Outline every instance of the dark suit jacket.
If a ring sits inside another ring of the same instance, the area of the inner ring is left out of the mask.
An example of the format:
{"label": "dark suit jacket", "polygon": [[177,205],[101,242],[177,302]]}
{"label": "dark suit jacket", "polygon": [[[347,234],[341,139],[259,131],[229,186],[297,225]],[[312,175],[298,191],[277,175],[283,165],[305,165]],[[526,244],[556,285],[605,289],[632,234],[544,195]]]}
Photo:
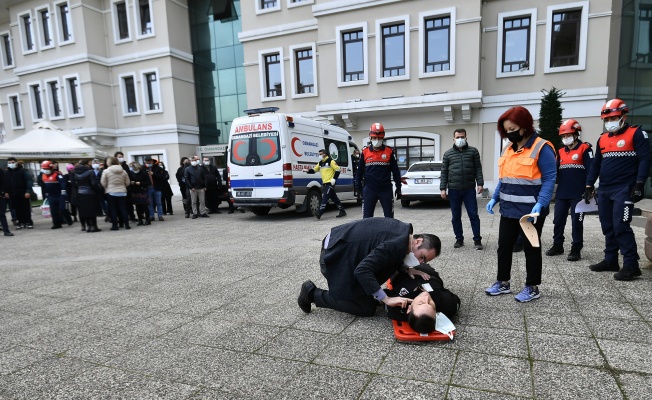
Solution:
{"label": "dark suit jacket", "polygon": [[335,227],[331,230],[328,248],[322,251],[321,264],[322,273],[327,280],[331,297],[343,300],[351,300],[376,293],[380,288],[380,284],[385,282],[401,267],[408,248],[409,237],[413,229],[411,224],[402,222],[392,218],[367,218]]}
{"label": "dark suit jacket", "polygon": [[[434,291],[429,293],[435,303],[438,311],[444,313],[448,318],[452,318],[457,313],[460,303],[459,297],[445,288],[442,280],[437,272],[428,264],[421,264],[415,268],[427,273],[431,276],[430,280],[425,280],[419,277],[410,278],[408,274],[404,272],[398,273],[391,278],[392,290],[386,289],[387,296],[398,297],[404,297],[413,299],[421,293],[420,286],[425,283],[429,283]],[[407,321],[407,309],[399,307],[387,307],[387,315],[391,319]]]}

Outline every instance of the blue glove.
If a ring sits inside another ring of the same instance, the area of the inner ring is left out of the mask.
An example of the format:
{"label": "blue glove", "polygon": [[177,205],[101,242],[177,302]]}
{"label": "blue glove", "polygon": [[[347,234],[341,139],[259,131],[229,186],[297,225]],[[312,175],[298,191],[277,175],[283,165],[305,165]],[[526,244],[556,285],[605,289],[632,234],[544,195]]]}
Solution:
{"label": "blue glove", "polygon": [[[537,213],[540,214],[543,207],[540,203],[536,203],[533,208],[531,212],[531,214]],[[533,222],[535,221],[535,218],[530,217],[529,219],[528,217],[528,221]]]}
{"label": "blue glove", "polygon": [[488,203],[486,207],[487,212],[490,214],[494,214],[493,209],[497,202],[495,201],[497,200],[491,199]]}

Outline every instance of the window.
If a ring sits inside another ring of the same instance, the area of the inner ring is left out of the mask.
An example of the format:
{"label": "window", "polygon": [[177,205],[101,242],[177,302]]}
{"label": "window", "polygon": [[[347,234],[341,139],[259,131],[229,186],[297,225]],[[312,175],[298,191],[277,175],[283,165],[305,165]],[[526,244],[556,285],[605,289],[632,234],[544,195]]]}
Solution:
{"label": "window", "polygon": [[135,7],[136,15],[136,20],[138,24],[138,36],[143,37],[147,36],[151,36],[154,34],[153,29],[153,22],[152,13],[151,0],[137,0],[137,7]]}
{"label": "window", "polygon": [[314,0],[287,0],[287,7],[290,8],[297,7],[305,5],[314,4]]}
{"label": "window", "polygon": [[152,72],[145,72],[142,74],[143,78],[142,80],[143,84],[143,98],[145,99],[146,111],[161,111],[161,103],[160,88],[158,76],[158,71]]}
{"label": "window", "polygon": [[114,1],[113,6],[114,30],[115,37],[117,42],[122,42],[130,40],[130,34],[129,21],[127,11],[127,5],[125,0],[120,1]]}
{"label": "window", "polygon": [[546,44],[546,63],[544,73],[585,70],[588,24],[588,1],[551,6],[547,7],[547,18],[546,31],[547,35]]}
{"label": "window", "polygon": [[19,96],[18,94],[8,95],[8,102],[10,110],[12,125],[14,129],[19,129],[24,127],[23,125],[22,112],[20,104]]}
{"label": "window", "polygon": [[67,1],[55,3],[55,7],[57,15],[58,23],[58,31],[59,43],[60,45],[70,43],[73,39],[72,28],[69,9],[69,5]]}
{"label": "window", "polygon": [[634,49],[633,59],[638,63],[652,64],[651,49],[652,51],[652,4],[638,3],[638,9],[637,11],[638,17],[636,21],[638,28],[634,30],[638,35]]}
{"label": "window", "polygon": [[409,16],[404,16],[391,19],[380,20],[376,21],[376,31],[379,38],[376,42],[376,50],[377,82],[409,79]]}
{"label": "window", "polygon": [[236,165],[245,166],[267,165],[276,162],[281,159],[279,136],[278,131],[265,131],[263,132],[252,132],[244,134],[233,135],[231,139],[231,162]]}
{"label": "window", "polygon": [[348,167],[350,162],[350,158],[347,152],[349,147],[348,143],[324,138],[325,149],[330,157],[341,167]]}
{"label": "window", "polygon": [[83,116],[83,110],[81,100],[82,99],[79,84],[79,76],[65,76],[64,79],[66,87],[67,104],[68,110],[68,114],[69,118],[71,118]]}
{"label": "window", "polygon": [[453,75],[455,72],[455,52],[456,12],[455,8],[445,9],[420,13],[420,44],[419,48],[420,54],[420,68],[419,66],[420,77],[429,77],[447,75]]}
{"label": "window", "polygon": [[280,0],[255,0],[256,8],[256,14],[269,13],[267,12],[279,11],[280,9]]}
{"label": "window", "polygon": [[282,48],[277,48],[259,52],[260,67],[260,77],[262,93],[261,94],[263,101],[270,100],[278,100],[285,99],[284,89],[284,74],[283,57]]}
{"label": "window", "polygon": [[314,59],[315,49],[315,43],[310,44],[300,45],[290,47],[291,54],[293,54],[292,72],[293,92],[293,98],[317,96],[316,79],[316,64]]}
{"label": "window", "polygon": [[61,107],[60,95],[59,86],[59,81],[55,79],[55,80],[46,81],[45,83],[48,96],[49,115],[51,120],[63,118],[63,113]]}
{"label": "window", "polygon": [[32,19],[30,11],[19,16],[20,26],[21,35],[23,44],[23,53],[33,52],[36,50],[33,38],[33,34]]}
{"label": "window", "polygon": [[54,46],[54,42],[52,36],[50,14],[49,8],[47,7],[36,10],[36,14],[38,19],[39,24],[40,36],[40,41],[41,49],[50,48]]}
{"label": "window", "polygon": [[131,74],[125,75],[120,77],[121,86],[123,109],[123,114],[134,114],[138,113],[138,107],[135,86],[135,75]]}
{"label": "window", "polygon": [[361,25],[350,25],[337,27],[336,45],[338,72],[338,87],[364,84],[368,84],[368,62],[367,39],[367,27],[365,23]]}
{"label": "window", "polygon": [[397,161],[402,174],[406,172],[409,166],[418,161],[432,161],[435,156],[435,149],[437,144],[435,139],[415,137],[401,137],[386,139],[387,145],[393,148],[395,152]]}
{"label": "window", "polygon": [[523,10],[499,14],[498,23],[497,64],[497,77],[504,77],[528,75],[534,75],[536,47],[536,31],[537,9]]}
{"label": "window", "polygon": [[2,50],[2,54],[3,68],[9,68],[14,67],[13,53],[12,46],[12,40],[9,31],[0,33],[0,44],[2,47],[1,52]]}
{"label": "window", "polygon": [[32,119],[35,121],[43,119],[44,117],[41,94],[41,83],[32,83],[28,85],[29,89],[28,93],[29,93],[31,109],[32,113]]}

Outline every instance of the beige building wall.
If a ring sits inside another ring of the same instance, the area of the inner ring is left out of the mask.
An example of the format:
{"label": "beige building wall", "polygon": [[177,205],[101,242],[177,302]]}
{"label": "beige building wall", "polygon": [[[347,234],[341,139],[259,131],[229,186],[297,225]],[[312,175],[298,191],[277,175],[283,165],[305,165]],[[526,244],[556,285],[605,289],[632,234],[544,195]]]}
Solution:
{"label": "beige building wall", "polygon": [[[501,114],[514,105],[524,105],[538,119],[542,91],[555,87],[565,92],[562,102],[563,118],[575,118],[583,125],[583,140],[594,143],[602,129],[599,113],[602,105],[615,91],[613,75],[608,68],[608,61],[617,57],[618,49],[608,46],[618,42],[612,36],[617,33],[612,27],[612,7],[619,11],[620,3],[606,0],[525,2],[517,0],[470,0],[451,2],[434,0],[386,1],[353,0],[349,1],[307,1],[304,6],[290,8],[285,0],[279,0],[277,9],[265,11],[257,9],[257,2],[243,2],[243,29],[239,39],[244,44],[248,103],[250,108],[274,106],[286,112],[327,120],[345,127],[360,145],[365,143],[369,125],[382,121],[390,137],[425,135],[436,140],[436,159],[452,145],[452,132],[459,127],[466,128],[470,145],[478,147],[482,154],[486,184],[492,189],[497,179],[496,162],[502,143],[496,132],[496,121]],[[455,63],[453,73],[427,77],[422,75],[423,33],[420,23],[423,19],[441,13],[449,13],[454,20],[455,34],[451,33],[451,62]],[[387,82],[377,76],[379,42],[383,35],[376,30],[379,24],[399,18],[410,20],[406,35],[409,39],[409,78]],[[549,67],[551,26],[549,17],[557,10],[581,10],[581,15],[580,66],[567,68]],[[502,26],[499,21],[527,14],[532,20],[531,65],[511,73],[503,74],[497,63],[502,60]],[[343,85],[337,71],[342,68],[337,27],[365,26],[367,74],[365,84]],[[292,95],[292,65],[295,61],[292,50],[294,46],[313,43],[315,51],[317,95],[298,98]],[[264,64],[260,55],[278,49],[283,53],[284,97],[268,99],[262,95],[261,87],[265,85]]]}

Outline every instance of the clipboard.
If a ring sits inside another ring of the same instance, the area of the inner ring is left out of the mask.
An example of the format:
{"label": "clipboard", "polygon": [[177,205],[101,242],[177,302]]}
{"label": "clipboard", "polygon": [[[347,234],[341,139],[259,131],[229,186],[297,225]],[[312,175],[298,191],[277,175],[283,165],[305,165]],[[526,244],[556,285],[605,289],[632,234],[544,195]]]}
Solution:
{"label": "clipboard", "polygon": [[593,197],[588,204],[583,200],[579,201],[576,206],[575,213],[584,213],[597,212],[598,210],[598,206],[597,201],[595,197]]}
{"label": "clipboard", "polygon": [[539,239],[537,231],[532,222],[527,221],[528,218],[533,217],[535,222],[540,213],[530,213],[532,214],[527,214],[521,217],[519,221],[521,227],[526,237],[532,246],[533,247],[540,247]]}

